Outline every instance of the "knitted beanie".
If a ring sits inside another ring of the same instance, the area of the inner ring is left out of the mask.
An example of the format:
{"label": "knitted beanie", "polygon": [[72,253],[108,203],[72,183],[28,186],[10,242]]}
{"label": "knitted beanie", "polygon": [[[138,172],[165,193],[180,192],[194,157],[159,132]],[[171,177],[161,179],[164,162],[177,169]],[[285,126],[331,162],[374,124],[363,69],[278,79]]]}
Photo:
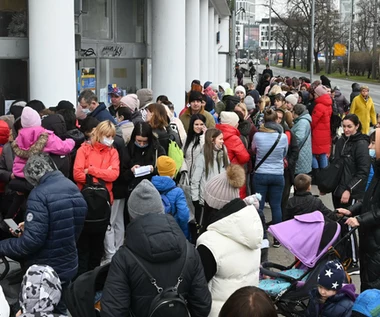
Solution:
{"label": "knitted beanie", "polygon": [[218,210],[224,207],[228,203],[232,200],[239,197],[239,190],[245,183],[245,171],[240,165],[232,164],[227,167],[226,171],[219,174],[210,179],[206,184],[204,192],[204,199],[209,206],[213,208]]}
{"label": "knitted beanie", "polygon": [[52,313],[61,298],[62,287],[61,286],[61,282],[56,272],[50,266],[44,265],[31,265],[24,276],[21,286],[21,289],[19,299],[22,310],[25,314],[36,313]]}
{"label": "knitted beanie", "polygon": [[235,127],[238,125],[239,119],[238,115],[234,112],[224,111],[222,111],[220,115],[220,120],[222,124],[227,124],[231,126]]}
{"label": "knitted beanie", "polygon": [[343,268],[343,267],[339,261],[333,260],[335,261],[328,261],[319,273],[317,281],[318,285],[322,286],[327,289],[330,290],[338,290],[341,288],[344,281],[345,276],[345,272]]}
{"label": "knitted beanie", "polygon": [[158,174],[161,176],[167,176],[172,177],[175,175],[176,171],[176,165],[175,161],[171,158],[167,156],[161,156],[157,158],[157,166]]}
{"label": "knitted beanie", "polygon": [[203,99],[203,97],[201,93],[197,91],[192,90],[189,94],[189,98],[188,102],[191,103],[193,101],[202,101]]}
{"label": "knitted beanie", "polygon": [[321,85],[317,86],[314,90],[314,91],[318,96],[322,96],[328,94],[328,91],[327,91],[325,86]]}
{"label": "knitted beanie", "polygon": [[235,95],[237,91],[238,92],[243,92],[245,97],[246,95],[246,91],[244,87],[240,85],[236,87],[235,90]]}
{"label": "knitted beanie", "polygon": [[153,102],[153,92],[152,90],[147,88],[145,88],[137,90],[136,94],[139,100],[140,104],[140,109],[143,108],[150,103]]}
{"label": "knitted beanie", "polygon": [[140,102],[137,95],[135,94],[129,94],[121,98],[120,103],[124,104],[122,106],[126,105],[132,112],[135,112],[137,108],[138,110],[139,108]]}
{"label": "knitted beanie", "polygon": [[352,308],[353,316],[355,311],[356,312],[362,314],[362,316],[375,317],[380,317],[380,290],[376,289],[368,289],[363,292],[357,297],[355,302]]}
{"label": "knitted beanie", "polygon": [[248,95],[245,99],[244,101],[246,105],[248,111],[249,111],[255,108],[255,105],[254,100],[252,96]]}
{"label": "knitted beanie", "polygon": [[137,185],[131,193],[128,202],[128,211],[130,216],[132,220],[139,216],[141,216],[150,213],[164,214],[164,207],[161,198],[160,194],[151,182],[145,179]]}
{"label": "knitted beanie", "polygon": [[293,106],[297,104],[298,100],[298,98],[293,94],[291,94],[289,95],[285,98],[286,103],[287,102],[288,102],[293,105]]}
{"label": "knitted beanie", "polygon": [[21,124],[23,128],[36,127],[41,126],[41,120],[40,116],[37,111],[27,106],[25,108],[24,106],[21,116]]}

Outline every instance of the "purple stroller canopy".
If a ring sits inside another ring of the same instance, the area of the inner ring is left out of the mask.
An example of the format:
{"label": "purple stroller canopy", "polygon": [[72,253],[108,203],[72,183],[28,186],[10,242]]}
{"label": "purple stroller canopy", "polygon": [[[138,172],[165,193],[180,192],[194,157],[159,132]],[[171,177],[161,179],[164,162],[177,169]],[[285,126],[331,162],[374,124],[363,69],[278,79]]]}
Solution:
{"label": "purple stroller canopy", "polygon": [[329,248],[337,239],[340,233],[340,225],[336,222],[336,231],[333,237],[322,250],[319,250],[322,236],[323,234],[325,223],[323,214],[319,211],[296,216],[292,219],[275,225],[271,225],[268,230],[275,238],[307,267],[313,268],[320,258],[326,253]]}

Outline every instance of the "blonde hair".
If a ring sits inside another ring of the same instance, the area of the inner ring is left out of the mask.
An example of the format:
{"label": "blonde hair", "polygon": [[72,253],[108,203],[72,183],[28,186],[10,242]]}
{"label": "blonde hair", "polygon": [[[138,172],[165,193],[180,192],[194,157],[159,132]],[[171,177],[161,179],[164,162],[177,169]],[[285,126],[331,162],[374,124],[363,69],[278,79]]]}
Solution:
{"label": "blonde hair", "polygon": [[[259,100],[258,104],[260,109],[264,109],[269,106],[270,106],[270,98],[267,96],[262,96],[264,97],[260,97]],[[260,107],[263,106],[263,108]]]}
{"label": "blonde hair", "polygon": [[278,85],[274,85],[270,90],[268,94],[270,96],[275,95],[282,92],[282,90],[280,86]]}
{"label": "blonde hair", "polygon": [[239,107],[241,110],[242,108],[242,110],[244,114],[244,118],[246,118],[248,114],[248,111],[245,103],[241,102],[242,103],[238,103],[235,107]]}
{"label": "blonde hair", "polygon": [[93,130],[91,134],[91,140],[93,144],[101,141],[102,137],[106,136],[110,136],[114,138],[116,134],[116,130],[115,126],[111,121],[107,120],[98,124]]}

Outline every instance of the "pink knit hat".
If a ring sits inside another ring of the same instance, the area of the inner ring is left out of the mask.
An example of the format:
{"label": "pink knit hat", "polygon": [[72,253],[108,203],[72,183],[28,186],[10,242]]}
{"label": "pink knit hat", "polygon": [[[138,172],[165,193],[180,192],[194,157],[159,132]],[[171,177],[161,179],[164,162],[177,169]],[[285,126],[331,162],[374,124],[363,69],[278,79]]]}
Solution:
{"label": "pink knit hat", "polygon": [[30,107],[25,106],[23,110],[21,116],[21,125],[23,128],[36,127],[41,126],[41,119],[39,114],[35,110]]}
{"label": "pink knit hat", "polygon": [[127,107],[131,109],[132,112],[136,111],[137,108],[138,110],[140,103],[140,102],[137,95],[135,94],[129,94],[121,98],[120,103],[122,103],[122,106],[126,105]]}
{"label": "pink knit hat", "polygon": [[327,94],[328,94],[328,92],[325,86],[321,85],[317,86],[314,90],[314,91],[319,97],[324,95]]}

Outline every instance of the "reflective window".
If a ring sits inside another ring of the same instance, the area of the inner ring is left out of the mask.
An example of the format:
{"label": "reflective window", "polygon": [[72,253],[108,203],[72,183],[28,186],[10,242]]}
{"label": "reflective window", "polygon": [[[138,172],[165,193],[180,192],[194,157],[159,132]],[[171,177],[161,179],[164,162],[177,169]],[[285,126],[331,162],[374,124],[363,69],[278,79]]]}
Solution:
{"label": "reflective window", "polygon": [[27,37],[27,28],[28,24],[27,15],[27,0],[0,0],[0,37]]}
{"label": "reflective window", "polygon": [[144,42],[144,19],[145,1],[141,0],[117,0],[116,13],[117,11],[117,42],[136,43],[140,43]]}
{"label": "reflective window", "polygon": [[81,16],[82,22],[82,36],[85,38],[103,40],[112,39],[112,0],[82,0]]}

